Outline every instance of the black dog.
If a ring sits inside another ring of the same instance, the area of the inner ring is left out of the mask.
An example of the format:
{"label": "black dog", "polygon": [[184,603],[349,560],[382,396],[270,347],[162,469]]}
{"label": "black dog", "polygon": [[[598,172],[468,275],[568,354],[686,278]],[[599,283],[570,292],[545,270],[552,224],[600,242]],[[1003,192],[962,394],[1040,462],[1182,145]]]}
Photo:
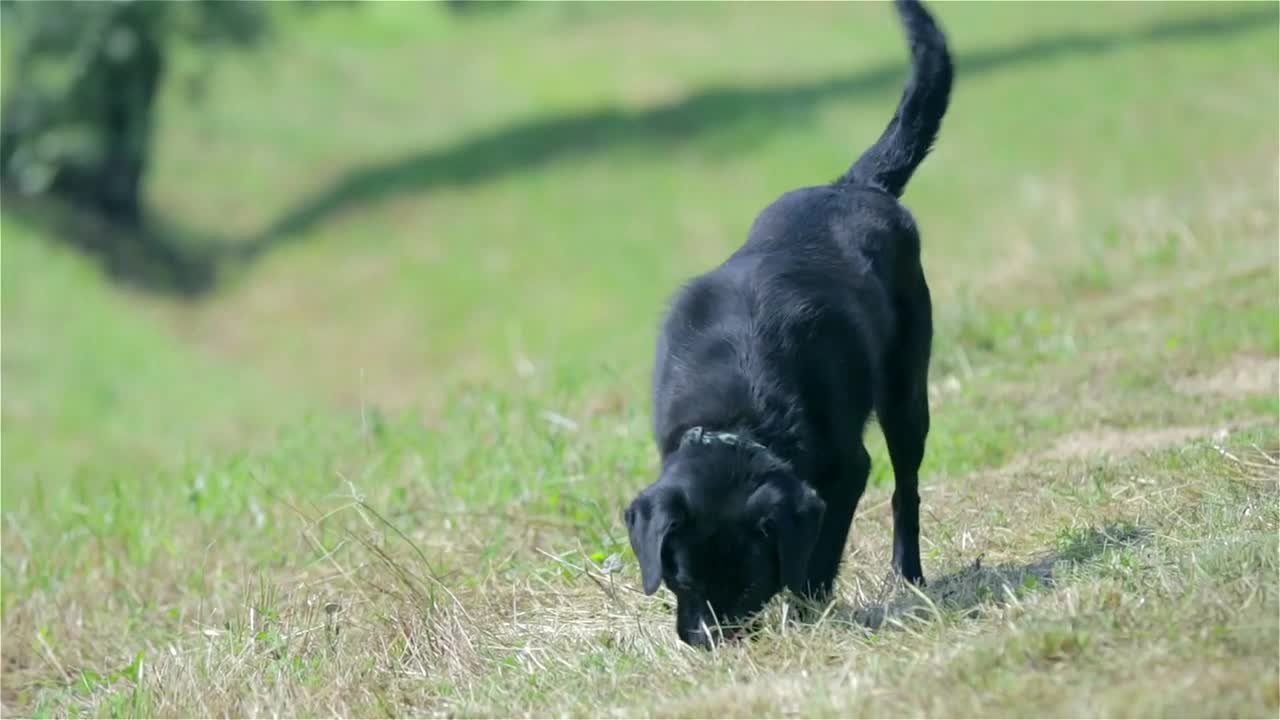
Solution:
{"label": "black dog", "polygon": [[661,477],[634,500],[624,515],[648,595],[664,580],[677,597],[677,632],[684,642],[705,647],[730,634],[785,587],[804,598],[822,602],[831,592],[855,509],[867,482],[871,461],[860,439],[871,411],[877,412],[890,452],[895,476],[893,565],[908,581],[923,583],[918,540],[918,478],[929,422],[926,381],[932,335],[930,296],[920,262],[920,240],[911,214],[896,200],[934,142],[947,107],[953,72],[943,33],[917,0],[897,0],[896,5],[911,47],[912,72],[896,113],[881,138],[835,183],[788,192],[758,215],[745,245],[717,269],[693,280],[675,297],[659,337],[653,387],[655,436],[662,458]]}

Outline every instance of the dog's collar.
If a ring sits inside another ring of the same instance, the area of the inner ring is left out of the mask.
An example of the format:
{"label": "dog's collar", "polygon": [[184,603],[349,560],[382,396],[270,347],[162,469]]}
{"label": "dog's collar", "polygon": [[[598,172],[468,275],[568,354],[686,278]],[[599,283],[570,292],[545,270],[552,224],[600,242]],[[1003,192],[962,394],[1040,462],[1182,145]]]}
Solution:
{"label": "dog's collar", "polygon": [[692,444],[701,445],[709,445],[717,443],[769,453],[767,447],[759,443],[734,433],[709,431],[699,425],[689,429],[682,435],[680,445],[682,447]]}

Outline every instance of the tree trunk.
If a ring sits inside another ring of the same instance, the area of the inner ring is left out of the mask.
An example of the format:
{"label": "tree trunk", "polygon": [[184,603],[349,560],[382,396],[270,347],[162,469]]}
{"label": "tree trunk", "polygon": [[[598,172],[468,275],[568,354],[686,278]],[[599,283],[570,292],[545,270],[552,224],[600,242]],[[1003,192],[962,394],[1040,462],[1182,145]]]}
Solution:
{"label": "tree trunk", "polygon": [[89,163],[68,165],[60,170],[53,184],[53,191],[121,226],[141,227],[144,219],[142,195],[143,181],[148,162],[155,100],[163,74],[164,54],[156,22],[159,3],[138,3],[124,4],[96,49],[96,56],[74,87],[72,101],[75,114],[98,133],[100,153]]}

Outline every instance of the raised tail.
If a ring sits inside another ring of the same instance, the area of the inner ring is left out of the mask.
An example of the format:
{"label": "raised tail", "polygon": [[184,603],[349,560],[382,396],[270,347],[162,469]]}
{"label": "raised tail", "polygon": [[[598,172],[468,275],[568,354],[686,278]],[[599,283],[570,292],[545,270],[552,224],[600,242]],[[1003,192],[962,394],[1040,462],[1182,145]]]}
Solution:
{"label": "raised tail", "polygon": [[895,5],[905,29],[911,53],[911,74],[893,118],[877,142],[866,150],[838,182],[842,184],[872,186],[900,197],[909,179],[931,149],[948,106],[953,76],[953,69],[944,34],[918,0],[895,0]]}

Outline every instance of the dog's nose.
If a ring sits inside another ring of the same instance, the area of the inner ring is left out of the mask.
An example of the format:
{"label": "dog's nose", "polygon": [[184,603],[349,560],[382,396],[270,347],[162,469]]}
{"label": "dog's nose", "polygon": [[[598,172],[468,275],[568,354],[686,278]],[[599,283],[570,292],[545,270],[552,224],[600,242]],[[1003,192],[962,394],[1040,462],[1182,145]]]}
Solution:
{"label": "dog's nose", "polygon": [[711,632],[704,626],[690,627],[681,626],[677,628],[679,638],[687,644],[700,649],[711,649],[715,642]]}
{"label": "dog's nose", "polygon": [[682,641],[692,646],[702,649],[710,649],[714,646],[740,639],[743,630],[737,626],[724,627],[719,625],[709,626],[704,622],[696,626],[678,626],[678,635]]}

